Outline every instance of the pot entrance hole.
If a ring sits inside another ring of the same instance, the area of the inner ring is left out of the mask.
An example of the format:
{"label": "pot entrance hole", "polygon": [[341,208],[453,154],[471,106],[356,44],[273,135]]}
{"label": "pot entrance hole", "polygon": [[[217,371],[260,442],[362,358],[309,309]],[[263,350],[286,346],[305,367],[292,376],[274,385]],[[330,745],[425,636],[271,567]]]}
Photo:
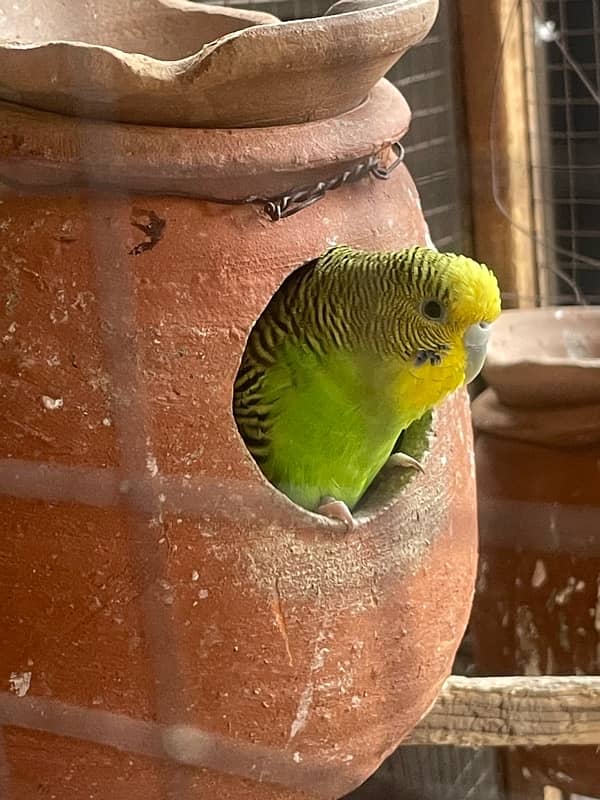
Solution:
{"label": "pot entrance hole", "polygon": [[[266,480],[299,507],[314,513],[326,498],[344,501],[360,520],[388,506],[414,476],[417,469],[383,465],[389,453],[390,417],[378,418],[379,402],[371,389],[378,376],[378,356],[362,351],[360,356],[343,341],[339,332],[347,323],[323,322],[336,306],[314,310],[320,300],[313,296],[312,272],[315,264],[313,260],[297,268],[285,279],[251,329],[234,383],[233,415],[244,444]],[[428,447],[432,416],[428,413],[408,427],[397,439],[391,453],[402,452],[420,461]],[[380,375],[387,376],[387,366],[383,361]],[[329,326],[336,329],[329,335]]]}

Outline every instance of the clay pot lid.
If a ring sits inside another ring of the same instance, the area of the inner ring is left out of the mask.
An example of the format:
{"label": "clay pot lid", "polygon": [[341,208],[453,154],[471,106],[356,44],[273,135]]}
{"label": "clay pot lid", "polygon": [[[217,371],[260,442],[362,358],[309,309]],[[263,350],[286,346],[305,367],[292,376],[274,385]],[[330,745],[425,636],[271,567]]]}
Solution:
{"label": "clay pot lid", "polygon": [[81,0],[75,13],[67,0],[34,0],[0,11],[0,99],[62,114],[142,124],[223,128],[291,124],[335,116],[358,106],[376,83],[409,47],[422,39],[432,27],[439,0],[395,0],[375,6],[371,0],[345,2],[329,16],[283,23],[270,14],[202,5],[186,0],[106,0],[99,4],[92,0]]}
{"label": "clay pot lid", "polygon": [[499,400],[507,405],[526,406],[581,404],[600,402],[600,307],[563,306],[504,311],[494,326],[483,374],[486,380],[495,390]]}

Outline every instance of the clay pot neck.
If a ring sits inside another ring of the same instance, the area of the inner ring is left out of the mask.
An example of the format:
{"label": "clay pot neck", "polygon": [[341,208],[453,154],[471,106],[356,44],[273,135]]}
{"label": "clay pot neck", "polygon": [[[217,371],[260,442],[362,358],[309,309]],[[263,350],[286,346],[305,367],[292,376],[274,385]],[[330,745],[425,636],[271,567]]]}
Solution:
{"label": "clay pot neck", "polygon": [[359,107],[332,119],[295,125],[255,129],[204,129],[172,128],[100,122],[41,112],[6,103],[0,103],[0,180],[22,189],[102,186],[113,190],[175,194],[225,202],[243,202],[253,197],[266,198],[278,197],[298,188],[336,179],[357,169],[370,159],[373,164],[389,165],[399,157],[390,147],[403,136],[409,125],[410,112],[406,103],[390,83],[382,79]]}

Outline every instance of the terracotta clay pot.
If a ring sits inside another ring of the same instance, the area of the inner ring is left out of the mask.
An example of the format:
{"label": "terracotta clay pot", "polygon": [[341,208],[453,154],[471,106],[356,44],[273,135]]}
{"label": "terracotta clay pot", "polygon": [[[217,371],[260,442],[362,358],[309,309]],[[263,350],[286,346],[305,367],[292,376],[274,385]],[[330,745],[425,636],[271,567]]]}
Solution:
{"label": "terracotta clay pot", "polygon": [[[491,386],[473,403],[473,420],[475,424],[481,557],[472,624],[478,672],[485,674],[600,674],[600,608],[597,601],[600,571],[600,498],[598,472],[600,453],[600,310],[596,308],[545,308],[531,311],[505,311],[496,325],[484,374]],[[568,792],[595,795],[600,784],[600,768],[595,748],[587,747],[519,749],[514,757],[527,782],[533,786],[553,785]]]}
{"label": "terracotta clay pot", "polygon": [[80,0],[76,15],[64,0],[29,0],[26,6],[16,3],[0,17],[0,99],[54,112],[133,123],[203,127],[241,127],[295,123],[327,118],[359,106],[375,84],[410,46],[423,39],[435,20],[439,0],[382,0],[377,4],[363,0],[333,9],[329,16],[283,23],[270,14],[205,5],[182,0]]}
{"label": "terracotta clay pot", "polygon": [[[232,416],[232,386],[250,328],[278,286],[295,266],[336,242],[390,250],[428,238],[414,184],[402,164],[384,181],[359,171],[367,158],[392,163],[392,145],[409,125],[409,109],[392,85],[380,80],[358,107],[321,121],[257,129],[168,128],[78,119],[4,103],[0,107],[0,253],[2,269],[1,520],[0,721],[5,725],[0,757],[0,796],[23,800],[35,797],[107,800],[215,797],[231,800],[337,798],[363,781],[426,712],[448,673],[469,612],[476,560],[473,459],[467,394],[458,392],[432,417],[408,431],[404,449],[424,457],[425,475],[385,474],[360,508],[358,529],[346,536],[341,526],[298,508],[266,482],[241,441]],[[261,202],[239,202],[253,195],[267,198],[357,169],[364,177],[333,190],[295,215],[273,223]],[[421,13],[423,36],[430,15]]]}

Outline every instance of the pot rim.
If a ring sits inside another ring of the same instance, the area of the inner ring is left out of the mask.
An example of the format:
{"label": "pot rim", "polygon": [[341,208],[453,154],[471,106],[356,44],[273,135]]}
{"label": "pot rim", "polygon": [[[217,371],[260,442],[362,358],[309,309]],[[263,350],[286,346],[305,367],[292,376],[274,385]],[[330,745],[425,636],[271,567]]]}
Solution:
{"label": "pot rim", "polygon": [[559,327],[565,327],[565,321],[573,319],[573,327],[579,327],[582,317],[591,319],[584,321],[587,326],[593,319],[600,328],[600,306],[573,306],[546,306],[528,309],[514,309],[504,310],[500,318],[495,324],[496,329],[492,336],[487,359],[483,374],[493,385],[498,381],[494,376],[498,370],[504,372],[509,370],[558,368],[567,371],[592,370],[600,368],[600,357],[593,356],[582,358],[574,356],[555,355],[541,351],[533,355],[529,351],[520,355],[516,348],[497,345],[497,337],[501,334],[505,340],[510,338],[517,339],[523,332],[519,330],[522,324],[535,317],[543,318],[548,326],[554,327],[556,323],[560,323]]}
{"label": "pot rim", "polygon": [[[423,39],[434,23],[439,0],[383,0],[379,5],[311,19],[254,24],[226,34],[204,45],[198,52],[180,59],[167,61],[106,46],[66,40],[23,43],[0,42],[0,99],[51,112],[141,124],[217,127],[242,127],[292,123],[335,116],[357,106],[375,84],[407,49]],[[189,13],[181,8],[175,9],[180,14]],[[154,8],[166,5],[158,0]],[[205,13],[201,7],[193,16]]]}

